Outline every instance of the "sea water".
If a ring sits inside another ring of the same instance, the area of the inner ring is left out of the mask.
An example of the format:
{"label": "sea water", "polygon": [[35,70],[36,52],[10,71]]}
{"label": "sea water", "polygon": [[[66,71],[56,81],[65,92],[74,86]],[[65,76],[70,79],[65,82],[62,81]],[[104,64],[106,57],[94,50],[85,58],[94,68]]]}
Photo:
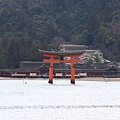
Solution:
{"label": "sea water", "polygon": [[0,120],[120,120],[120,82],[114,82],[108,81],[110,82],[98,81],[76,81],[76,85],[70,84],[70,79],[59,79],[54,80],[54,84],[48,84],[48,80],[46,79],[22,79],[20,80],[0,80]]}

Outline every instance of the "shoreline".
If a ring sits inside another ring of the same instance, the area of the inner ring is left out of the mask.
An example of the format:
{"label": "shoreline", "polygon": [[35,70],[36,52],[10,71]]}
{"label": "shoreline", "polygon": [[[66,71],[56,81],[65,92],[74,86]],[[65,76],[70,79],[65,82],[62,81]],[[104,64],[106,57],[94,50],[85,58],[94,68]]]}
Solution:
{"label": "shoreline", "polygon": [[84,78],[80,78],[80,80],[85,81],[107,81],[105,82],[110,81],[120,81],[120,78],[109,78],[97,77],[86,77]]}
{"label": "shoreline", "polygon": [[[80,78],[76,78],[75,81],[107,81],[105,82],[110,81],[120,81],[120,78],[110,78],[96,77],[82,77]],[[48,80],[48,78],[16,78],[4,77],[0,77],[0,80]],[[64,80],[65,79],[70,80],[70,78],[53,78],[53,80]]]}

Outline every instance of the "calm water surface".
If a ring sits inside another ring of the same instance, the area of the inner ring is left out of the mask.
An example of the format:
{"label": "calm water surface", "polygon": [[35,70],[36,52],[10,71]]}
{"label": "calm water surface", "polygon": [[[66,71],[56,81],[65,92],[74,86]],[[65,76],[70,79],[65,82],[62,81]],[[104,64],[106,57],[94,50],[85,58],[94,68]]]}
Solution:
{"label": "calm water surface", "polygon": [[71,85],[69,80],[65,79],[66,80],[54,80],[54,84],[53,85],[47,84],[48,80],[42,80],[44,79],[36,80],[27,79],[23,80],[1,80],[0,83],[0,120],[120,120],[120,82],[106,82],[84,81],[76,81],[76,85]]}

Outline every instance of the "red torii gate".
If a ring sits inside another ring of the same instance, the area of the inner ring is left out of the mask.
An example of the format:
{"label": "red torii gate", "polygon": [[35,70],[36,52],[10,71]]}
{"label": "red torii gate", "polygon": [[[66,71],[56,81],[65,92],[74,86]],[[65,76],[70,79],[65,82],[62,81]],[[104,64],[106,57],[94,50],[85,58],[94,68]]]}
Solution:
{"label": "red torii gate", "polygon": [[[65,63],[71,63],[71,84],[75,84],[75,70],[74,63],[76,62],[80,62],[80,60],[76,60],[73,58],[78,57],[80,57],[84,52],[85,51],[71,52],[61,52],[47,51],[42,50],[38,49],[39,52],[43,54],[43,56],[48,57],[50,58],[48,59],[43,59],[43,62],[47,62],[50,63],[49,70],[49,82],[48,83],[52,84],[53,82],[53,63],[60,62],[65,62],[63,63],[67,62]],[[64,60],[63,58],[65,57],[70,57],[70,59],[68,60]]]}

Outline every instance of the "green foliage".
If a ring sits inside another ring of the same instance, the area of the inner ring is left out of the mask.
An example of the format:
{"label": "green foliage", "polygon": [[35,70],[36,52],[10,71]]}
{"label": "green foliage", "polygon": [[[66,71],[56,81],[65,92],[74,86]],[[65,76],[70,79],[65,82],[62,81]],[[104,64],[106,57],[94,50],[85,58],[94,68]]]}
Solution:
{"label": "green foliage", "polygon": [[[60,43],[64,41],[71,42],[78,44],[84,44],[92,47],[93,48],[102,49],[105,55],[112,59],[113,51],[110,51],[113,49],[119,53],[120,49],[119,47],[120,45],[120,4],[119,0],[61,0],[5,0],[0,0],[0,68],[5,68],[9,67],[14,68],[19,67],[19,62],[22,60],[41,60],[41,56],[39,54],[37,50],[38,48],[43,49],[49,50],[53,49],[57,50]],[[120,59],[120,55],[117,54],[118,61]]]}

